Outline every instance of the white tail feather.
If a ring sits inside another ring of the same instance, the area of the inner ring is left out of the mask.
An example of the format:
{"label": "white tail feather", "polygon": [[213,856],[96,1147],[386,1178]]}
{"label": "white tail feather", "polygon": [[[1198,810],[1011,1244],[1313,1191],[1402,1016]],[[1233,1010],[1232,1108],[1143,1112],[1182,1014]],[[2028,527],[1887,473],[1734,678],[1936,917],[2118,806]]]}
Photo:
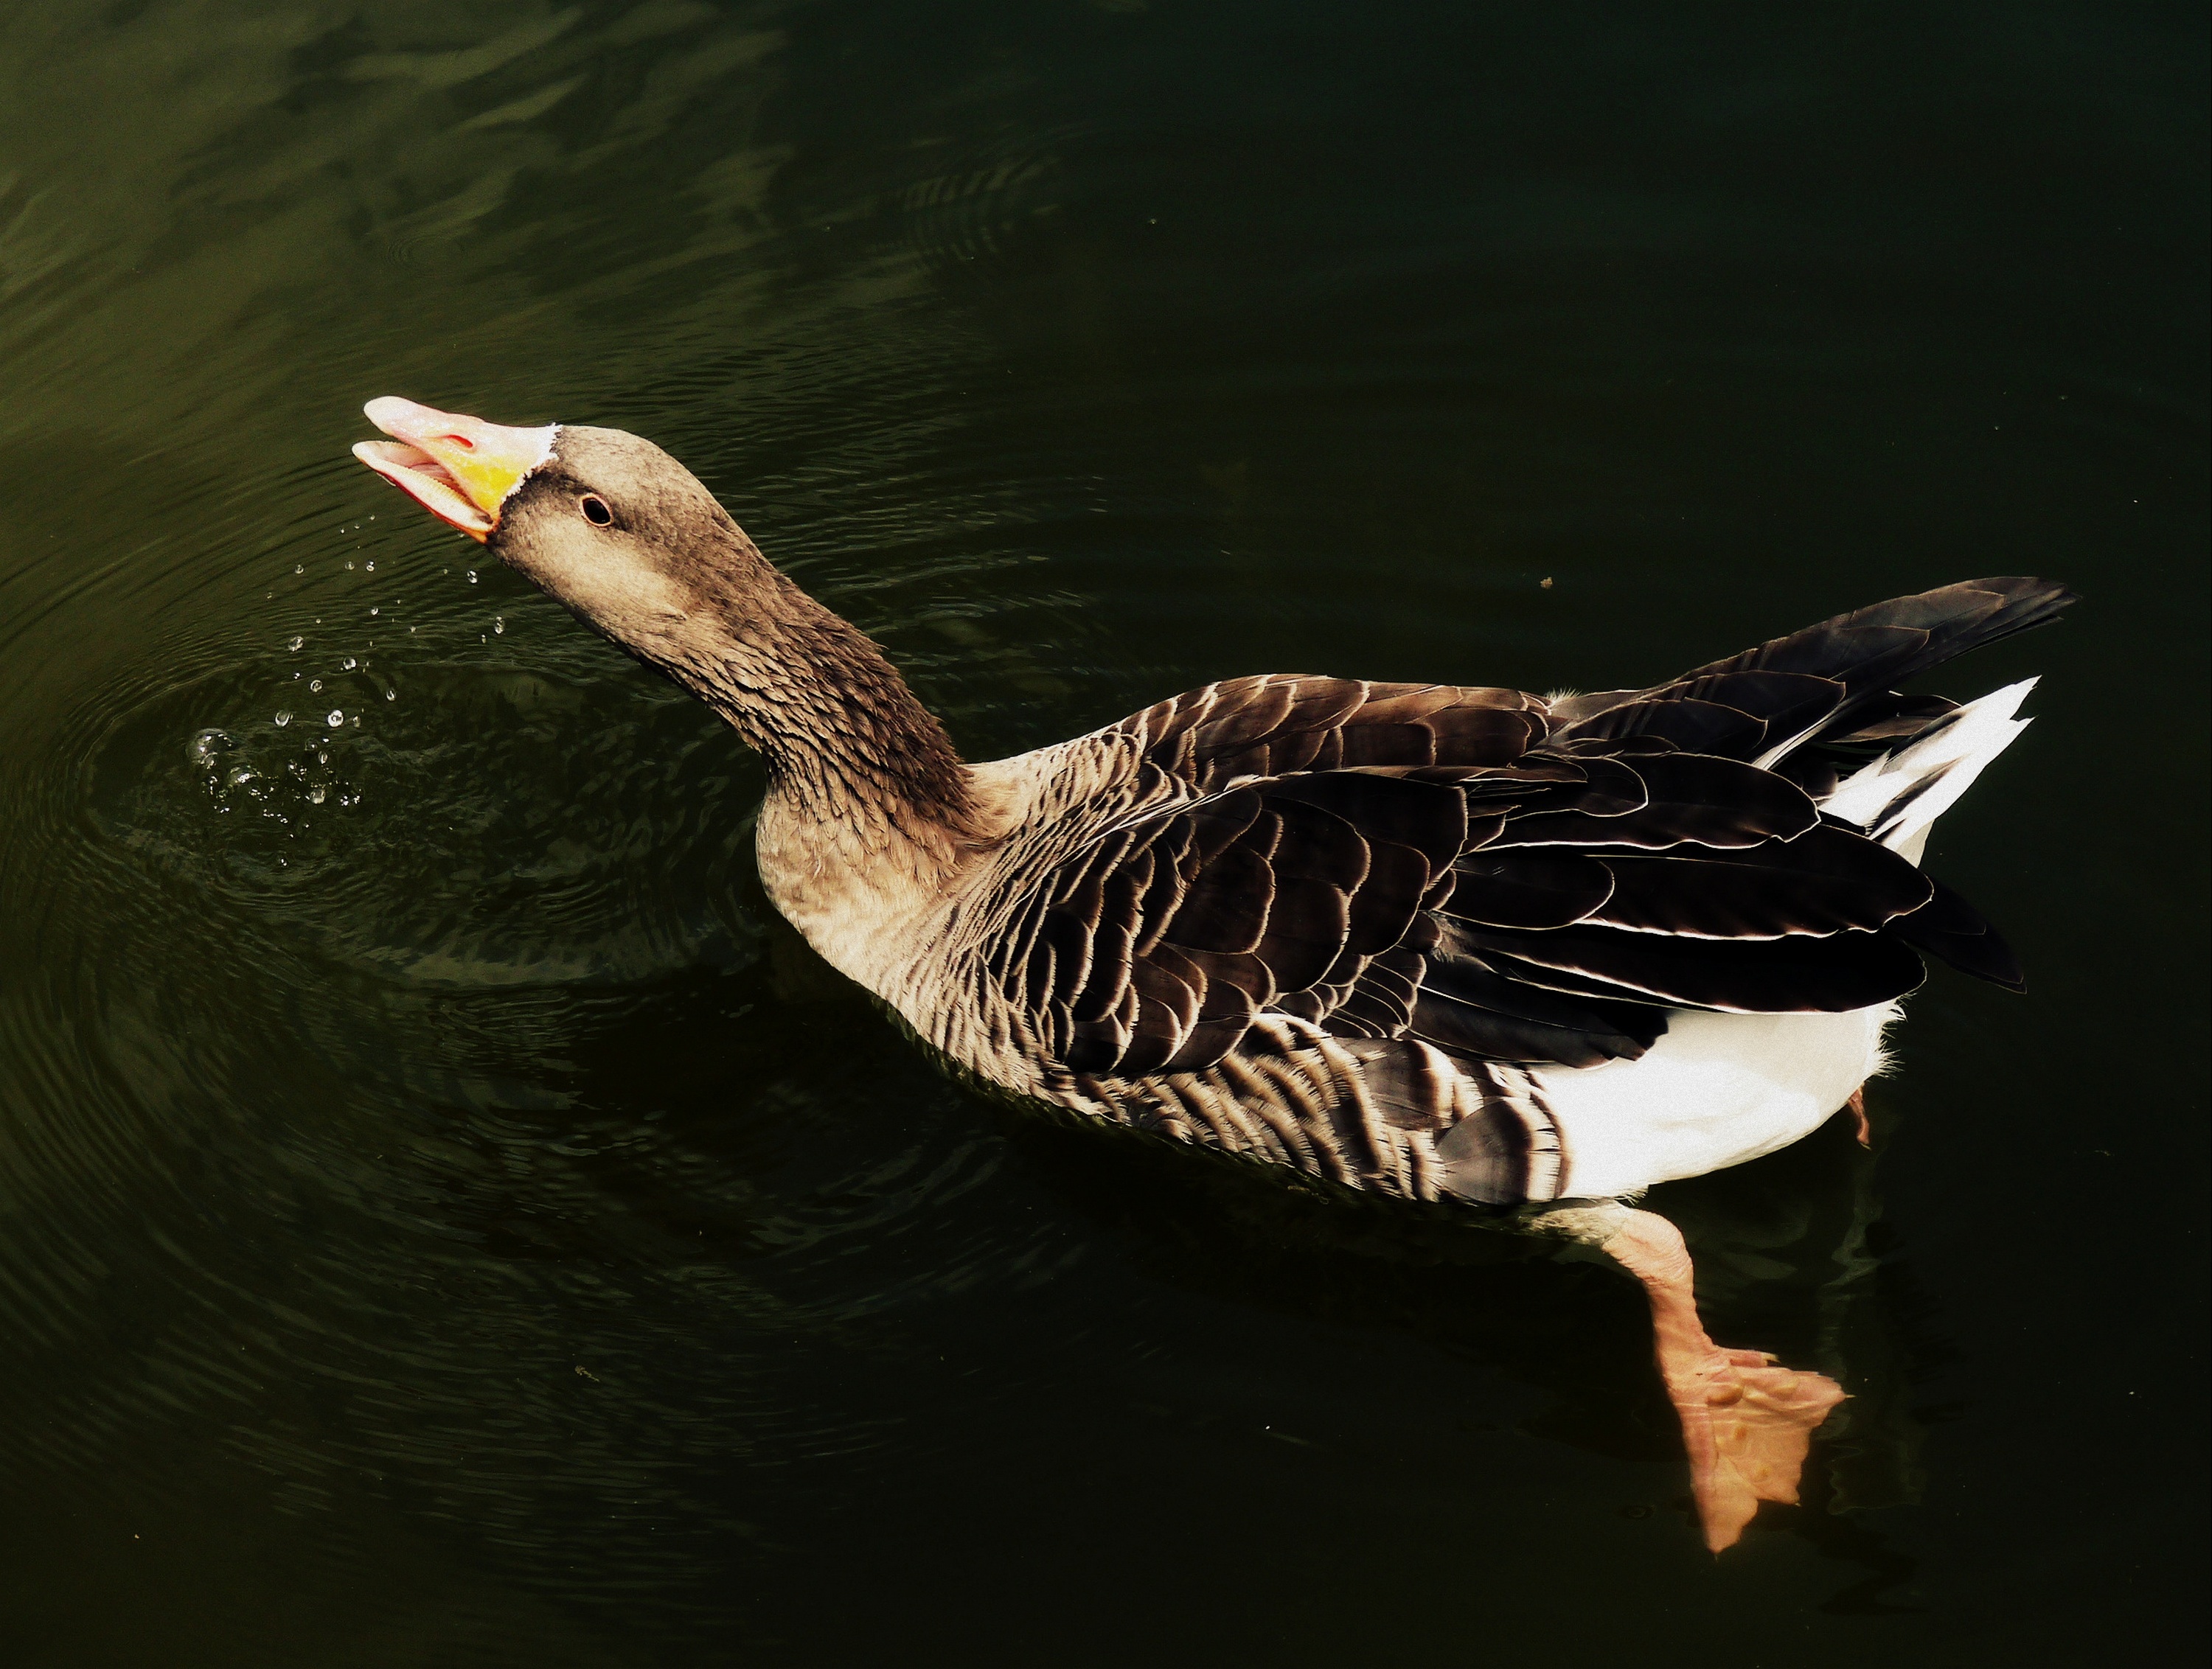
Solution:
{"label": "white tail feather", "polygon": [[1921,860],[1931,824],[1964,794],[1980,774],[2033,722],[2012,717],[2038,680],[2031,678],[1992,692],[1959,708],[1907,745],[1869,764],[1821,801],[1822,810],[1866,828],[1870,836],[1917,864]]}

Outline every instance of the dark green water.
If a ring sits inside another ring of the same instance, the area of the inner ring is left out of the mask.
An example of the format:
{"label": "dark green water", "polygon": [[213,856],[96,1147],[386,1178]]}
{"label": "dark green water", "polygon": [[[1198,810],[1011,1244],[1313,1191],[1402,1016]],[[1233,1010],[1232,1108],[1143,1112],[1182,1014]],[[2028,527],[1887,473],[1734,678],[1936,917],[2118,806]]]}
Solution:
{"label": "dark green water", "polygon": [[[943,1665],[2017,1664],[2191,1661],[2203,1560],[2206,49],[2200,8],[1310,5],[1126,0],[906,4],[15,3],[0,17],[0,1647],[9,1665]],[[1914,1003],[1867,1157],[1835,1126],[1775,1159],[1655,1197],[1692,1235],[1714,1332],[1837,1374],[1854,1394],[1815,1447],[1803,1508],[1774,1508],[1717,1564],[1702,1553],[1636,1290],[1603,1268],[1306,1208],[992,1111],[945,1084],[776,928],[749,876],[758,767],[725,731],[349,460],[364,398],[394,392],[504,421],[616,423],[668,445],[806,585],[881,638],[973,757],[1050,742],[1219,674],[1296,670],[1553,688],[1648,681],[1846,606],[1986,572],[2054,574],[2088,594],[2071,623],[1974,658],[1941,682],[1961,696],[2039,671],[2038,725],[1939,831],[1935,860],[2015,939],[2036,982],[2025,1000],[1940,974]]]}

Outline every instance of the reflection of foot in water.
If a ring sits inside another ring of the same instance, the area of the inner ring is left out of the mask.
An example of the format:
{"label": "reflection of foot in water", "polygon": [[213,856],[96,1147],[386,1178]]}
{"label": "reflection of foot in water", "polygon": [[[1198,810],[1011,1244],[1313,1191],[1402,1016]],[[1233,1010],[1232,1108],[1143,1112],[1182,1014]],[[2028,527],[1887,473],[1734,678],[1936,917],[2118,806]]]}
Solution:
{"label": "reflection of foot in water", "polygon": [[1671,1223],[1650,1212],[1623,1210],[1601,1247],[1644,1284],[1650,1304],[1658,1366],[1681,1423],[1699,1515],[1708,1546],[1717,1552],[1736,1542],[1763,1499],[1795,1504],[1812,1433],[1845,1393],[1824,1375],[1779,1368],[1763,1352],[1728,1350],[1715,1344],[1698,1320],[1692,1284],[1692,1265],[1680,1233]]}
{"label": "reflection of foot in water", "polygon": [[[1523,1439],[1651,1469],[1618,1509],[1633,1517],[1679,1496],[1681,1511],[1696,1514],[1695,1496],[1663,1480],[1682,1477],[1687,1435],[1666,1381],[1653,1371],[1653,1317],[1647,1292],[1632,1297],[1617,1259],[1596,1253],[1618,1218],[1591,1237],[1553,1229],[1579,1245],[1547,1255],[1540,1240],[1486,1231],[1459,1212],[1286,1191],[1250,1166],[1191,1164],[1187,1150],[1090,1127],[1061,1127],[1006,1109],[999,1128],[1060,1199],[1115,1236],[1123,1252],[1153,1278],[1228,1301],[1428,1341],[1441,1352],[1435,1381],[1396,1383],[1395,1420],[1449,1447],[1475,1480]],[[1891,1611],[1915,1567],[1861,1511],[1911,1504],[1920,1496],[1923,1427],[1914,1411],[1916,1378],[1947,1354],[1874,1193],[1878,1156],[1854,1141],[1854,1120],[1841,1115],[1803,1142],[1741,1167],[1653,1189],[1644,1204],[1680,1228],[1692,1254],[1702,1326],[1727,1344],[1757,1347],[1850,1393],[1811,1422],[1797,1507],[1768,1507],[1750,1527],[1796,1539],[1859,1572],[1832,1603],[1854,1614]],[[1365,1403],[1351,1401],[1340,1430],[1315,1421],[1323,1441],[1352,1448],[1367,1441]],[[1459,1447],[1468,1433],[1501,1433],[1498,1456]],[[1506,1386],[1539,1388],[1540,1404],[1516,1402]]]}

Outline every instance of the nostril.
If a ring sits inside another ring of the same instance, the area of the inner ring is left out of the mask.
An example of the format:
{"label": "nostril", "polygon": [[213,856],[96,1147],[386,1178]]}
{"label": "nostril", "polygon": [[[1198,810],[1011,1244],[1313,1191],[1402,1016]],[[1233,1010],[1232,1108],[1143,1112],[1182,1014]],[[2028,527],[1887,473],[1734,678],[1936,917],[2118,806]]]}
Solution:
{"label": "nostril", "polygon": [[458,434],[447,434],[442,438],[465,451],[474,451],[474,441],[466,436]]}

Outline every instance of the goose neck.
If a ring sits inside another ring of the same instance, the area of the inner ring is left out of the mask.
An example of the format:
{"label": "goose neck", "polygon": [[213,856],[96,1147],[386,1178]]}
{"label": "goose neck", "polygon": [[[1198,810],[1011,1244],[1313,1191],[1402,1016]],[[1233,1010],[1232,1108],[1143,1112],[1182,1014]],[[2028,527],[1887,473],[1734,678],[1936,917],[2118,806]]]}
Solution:
{"label": "goose neck", "polygon": [[717,651],[684,679],[763,756],[769,771],[771,794],[814,822],[841,825],[862,837],[897,838],[947,859],[974,834],[975,808],[968,772],[946,732],[872,639],[770,569],[769,580],[723,627]]}

